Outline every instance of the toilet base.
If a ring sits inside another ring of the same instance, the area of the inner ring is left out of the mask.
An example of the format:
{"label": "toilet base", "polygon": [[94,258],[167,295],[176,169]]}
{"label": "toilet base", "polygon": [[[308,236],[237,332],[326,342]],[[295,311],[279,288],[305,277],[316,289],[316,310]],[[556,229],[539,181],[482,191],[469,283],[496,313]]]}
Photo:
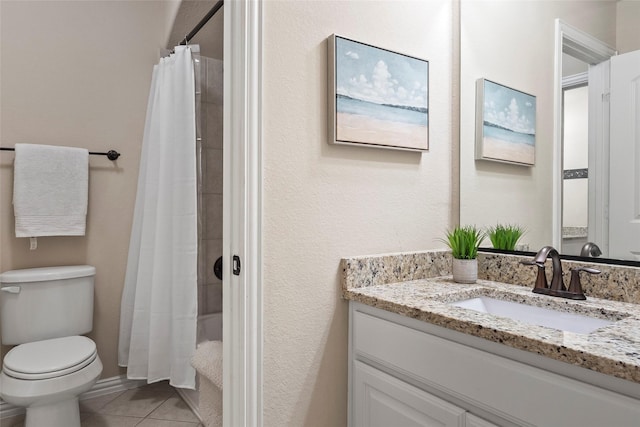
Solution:
{"label": "toilet base", "polygon": [[81,394],[91,389],[100,376],[103,366],[98,356],[90,364],[80,370],[73,373],[54,378],[38,380],[26,380],[10,377],[3,370],[0,374],[0,397],[6,402],[26,409],[25,427],[80,427],[80,420],[78,398]]}
{"label": "toilet base", "polygon": [[25,427],[40,427],[44,426],[55,427],[81,427],[80,418],[78,397],[74,397],[65,401],[58,401],[49,405],[35,406],[28,407],[26,410]]}

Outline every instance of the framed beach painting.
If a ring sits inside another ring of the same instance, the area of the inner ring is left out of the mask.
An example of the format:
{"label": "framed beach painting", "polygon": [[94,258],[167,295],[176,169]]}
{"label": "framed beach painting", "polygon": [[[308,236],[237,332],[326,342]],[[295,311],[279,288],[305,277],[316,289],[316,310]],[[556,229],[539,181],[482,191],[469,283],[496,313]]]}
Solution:
{"label": "framed beach painting", "polygon": [[329,142],[333,144],[344,144],[418,151],[425,151],[429,149],[428,132],[428,77],[429,65],[428,61],[376,47],[332,34],[328,40],[329,88]]}
{"label": "framed beach painting", "polygon": [[535,164],[536,116],[536,97],[531,95],[485,79],[478,79],[476,85],[477,94],[476,117],[476,159],[503,162],[520,165],[531,166]]}

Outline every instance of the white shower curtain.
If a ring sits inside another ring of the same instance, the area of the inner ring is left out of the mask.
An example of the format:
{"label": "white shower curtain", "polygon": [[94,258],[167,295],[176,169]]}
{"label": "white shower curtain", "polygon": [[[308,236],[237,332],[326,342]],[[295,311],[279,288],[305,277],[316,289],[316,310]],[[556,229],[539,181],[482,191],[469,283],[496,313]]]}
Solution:
{"label": "white shower curtain", "polygon": [[134,215],[121,309],[118,361],[119,365],[127,368],[127,377],[131,379],[146,379],[148,383],[169,379],[172,386],[195,389],[195,371],[189,363],[196,346],[197,299],[197,207],[195,101],[194,70],[190,48],[179,45],[170,57],[162,58],[154,68],[147,110]]}

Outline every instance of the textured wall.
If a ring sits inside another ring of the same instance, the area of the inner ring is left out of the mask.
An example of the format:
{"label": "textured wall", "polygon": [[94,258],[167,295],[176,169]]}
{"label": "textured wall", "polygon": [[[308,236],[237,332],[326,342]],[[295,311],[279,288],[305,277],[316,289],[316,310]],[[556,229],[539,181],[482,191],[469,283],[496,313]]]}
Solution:
{"label": "textured wall", "polygon": [[11,205],[13,153],[0,154],[0,270],[58,265],[89,264],[97,267],[94,329],[91,335],[96,341],[104,366],[103,377],[119,375],[116,358],[121,290],[125,271],[147,101],[153,65],[158,61],[158,48],[163,47],[168,32],[166,27],[171,18],[169,3],[152,1],[4,1],[0,2],[1,28],[1,123],[1,145],[10,147],[19,142],[85,147],[93,151],[118,150],[123,155],[115,164],[103,157],[90,156],[90,180],[87,231],[85,237],[51,237],[38,239],[38,249],[30,252],[28,239],[15,239],[13,210]]}
{"label": "textured wall", "polygon": [[[452,3],[443,1],[267,1],[264,5],[264,98],[263,102],[264,162],[264,426],[339,426],[347,424],[347,303],[340,298],[340,259],[347,256],[396,251],[408,251],[442,247],[437,239],[450,224],[454,202],[452,198],[454,176],[452,136]],[[327,144],[327,37],[333,33],[430,61],[430,152],[425,154],[356,147],[334,146]]]}

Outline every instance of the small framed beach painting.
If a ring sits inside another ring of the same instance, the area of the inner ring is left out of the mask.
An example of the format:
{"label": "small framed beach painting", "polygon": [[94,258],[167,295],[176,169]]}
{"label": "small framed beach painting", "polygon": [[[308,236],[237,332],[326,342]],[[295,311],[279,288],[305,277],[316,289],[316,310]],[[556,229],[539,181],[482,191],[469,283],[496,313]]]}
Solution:
{"label": "small framed beach painting", "polygon": [[489,160],[527,166],[535,165],[536,115],[536,97],[531,95],[485,79],[478,79],[476,83],[477,98],[476,113],[476,160]]}
{"label": "small framed beach painting", "polygon": [[429,65],[428,61],[376,47],[332,34],[328,39],[328,53],[329,135],[329,143],[419,151],[425,151],[429,149],[428,132],[428,109]]}

